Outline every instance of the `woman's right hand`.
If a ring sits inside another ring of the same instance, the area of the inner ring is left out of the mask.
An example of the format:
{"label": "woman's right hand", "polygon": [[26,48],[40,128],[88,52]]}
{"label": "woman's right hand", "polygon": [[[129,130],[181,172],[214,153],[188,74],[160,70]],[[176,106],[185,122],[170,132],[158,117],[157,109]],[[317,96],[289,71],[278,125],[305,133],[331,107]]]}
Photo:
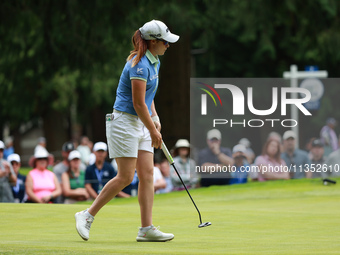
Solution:
{"label": "woman's right hand", "polygon": [[151,133],[150,131],[150,135],[152,140],[152,147],[157,148],[155,149],[161,148],[162,140],[162,136],[160,132],[159,132],[155,127]]}

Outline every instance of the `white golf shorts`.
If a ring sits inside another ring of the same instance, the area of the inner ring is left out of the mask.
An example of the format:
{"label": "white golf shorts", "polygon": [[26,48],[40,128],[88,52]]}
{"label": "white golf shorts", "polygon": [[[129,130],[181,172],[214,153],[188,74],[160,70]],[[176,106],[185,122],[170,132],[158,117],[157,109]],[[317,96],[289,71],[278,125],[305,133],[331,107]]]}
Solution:
{"label": "white golf shorts", "polygon": [[123,112],[118,111],[114,110],[112,119],[106,119],[106,133],[109,151],[109,158],[130,157],[137,158],[138,154],[138,150],[148,151],[153,153],[152,141],[149,130],[145,127],[143,123],[139,117]]}

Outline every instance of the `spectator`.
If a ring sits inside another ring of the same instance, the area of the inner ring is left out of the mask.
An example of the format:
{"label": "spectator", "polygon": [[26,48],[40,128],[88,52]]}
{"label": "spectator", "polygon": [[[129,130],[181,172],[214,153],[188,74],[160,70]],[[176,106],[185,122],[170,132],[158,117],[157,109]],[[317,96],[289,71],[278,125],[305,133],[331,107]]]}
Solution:
{"label": "spectator", "polygon": [[13,153],[8,156],[8,161],[10,162],[17,177],[17,181],[15,186],[12,187],[12,191],[15,203],[24,203],[27,199],[26,191],[25,190],[25,186],[26,176],[20,174],[21,160],[20,156],[17,154]]}
{"label": "spectator", "polygon": [[306,177],[310,177],[310,174],[307,174],[310,164],[311,163],[309,158],[307,152],[304,151],[297,148],[296,147],[296,135],[293,130],[289,130],[284,133],[283,138],[283,143],[284,151],[281,156],[290,170],[290,177],[296,179],[304,178]]}
{"label": "spectator", "polygon": [[13,140],[13,138],[11,137],[7,137],[7,139],[5,141],[6,148],[4,150],[4,159],[7,160],[8,160],[8,156],[14,153]]}
{"label": "spectator", "polygon": [[306,173],[308,178],[319,178],[323,177],[322,170],[322,164],[326,163],[325,162],[324,153],[324,146],[321,140],[319,139],[314,139],[311,144],[310,152],[309,155],[311,162],[312,165],[313,163],[314,170]]}
{"label": "spectator", "polygon": [[334,129],[336,125],[336,120],[333,118],[328,118],[325,126],[323,126],[320,132],[320,138],[324,145],[325,154],[326,158],[329,154],[338,149],[338,139]]}
{"label": "spectator", "polygon": [[89,138],[87,136],[83,136],[81,139],[80,144],[77,148],[81,155],[81,160],[85,165],[89,165],[89,160],[91,152],[90,145],[89,147],[90,143]]}
{"label": "spectator", "polygon": [[[177,169],[183,181],[188,188],[193,188],[197,186],[198,180],[197,173],[196,175],[195,168],[196,164],[194,160],[190,158],[190,145],[187,139],[179,139],[175,145],[175,149],[173,154],[174,158],[173,159]],[[183,190],[184,188],[177,174],[173,168],[171,168],[170,173],[171,178],[173,186],[174,186],[174,190]]]}
{"label": "spectator", "polygon": [[88,199],[89,195],[85,187],[85,171],[81,169],[80,153],[76,150],[74,150],[69,153],[68,159],[69,163],[69,167],[67,171],[62,174],[62,192],[65,198],[65,202],[63,203],[69,204],[74,203],[78,201],[83,201]]}
{"label": "spectator", "polygon": [[[75,149],[73,143],[69,141],[70,142],[65,142],[62,146],[61,154],[63,160],[57,164],[53,167],[53,171],[57,177],[60,184],[61,182],[62,184],[62,174],[68,170],[69,168],[69,161],[68,159],[70,152],[74,150]],[[84,167],[83,165],[83,170],[85,170]]]}
{"label": "spectator", "polygon": [[225,185],[229,184],[230,174],[228,173],[216,173],[211,174],[209,171],[209,167],[215,168],[218,166],[222,167],[223,166],[231,166],[234,164],[234,160],[232,158],[231,150],[228,148],[221,147],[221,133],[218,129],[213,129],[207,132],[207,145],[209,146],[203,149],[199,152],[199,160],[198,164],[201,168],[201,186],[206,187],[213,185]]}
{"label": "spectator", "polygon": [[16,186],[17,178],[15,173],[10,163],[3,159],[3,152],[5,148],[5,144],[1,141],[0,142],[0,202],[14,202],[14,198],[12,192],[12,187],[10,186]]}
{"label": "spectator", "polygon": [[[340,177],[340,147],[338,147],[338,149],[330,154],[327,159],[326,158],[325,164],[328,168],[328,171],[323,175],[326,177]],[[339,137],[339,144],[340,142],[340,135]]]}
{"label": "spectator", "polygon": [[281,153],[280,148],[280,144],[277,139],[268,139],[263,147],[262,155],[257,157],[255,161],[255,165],[257,166],[258,170],[258,180],[261,181],[270,180],[285,179],[289,179],[289,173],[284,171],[283,167],[287,165],[285,162],[280,156]]}
{"label": "spectator", "polygon": [[37,150],[34,155],[33,165],[34,169],[29,172],[26,178],[26,192],[28,196],[28,202],[39,203],[53,203],[55,198],[61,194],[61,188],[57,178],[55,174],[47,169],[48,161],[48,157],[49,155],[46,150]]}
{"label": "spectator", "polygon": [[241,140],[240,138],[239,144],[244,145],[246,149],[245,155],[247,160],[249,164],[253,163],[253,162],[255,158],[255,154],[254,152],[251,148],[251,142],[246,138],[242,138]]}
{"label": "spectator", "polygon": [[155,167],[156,165],[160,170],[162,175],[165,180],[166,184],[166,187],[163,189],[158,190],[159,193],[168,193],[172,191],[173,189],[173,184],[171,179],[170,170],[170,164],[169,164],[167,159],[165,158],[161,158],[159,164],[155,163]]}
{"label": "spectator", "polygon": [[166,182],[159,168],[155,166],[154,167],[154,176],[153,174],[154,182],[154,189],[155,193],[159,193],[159,190],[165,189],[166,187]]}
{"label": "spectator", "polygon": [[231,172],[231,177],[230,184],[237,184],[246,183],[247,181],[248,173],[250,170],[250,166],[247,160],[247,148],[242,144],[237,144],[239,145],[234,146],[232,152],[232,156],[234,160],[234,165],[236,168],[236,170]]}
{"label": "spectator", "polygon": [[[96,157],[96,160],[94,164],[87,167],[85,175],[85,187],[90,196],[95,199],[101,191],[107,182],[111,180],[116,175],[115,171],[110,163],[104,161],[107,155],[107,147],[106,143],[102,142],[98,142],[94,144],[93,151]],[[129,195],[121,191],[120,191],[116,197],[129,197]]]}
{"label": "spectator", "polygon": [[[57,177],[60,184],[62,184],[62,174],[68,170],[69,168],[70,167],[68,158],[71,151],[75,150],[73,142],[70,141],[63,143],[61,153],[63,160],[53,167],[53,171]],[[56,198],[55,197],[55,202],[58,203],[64,203],[64,199],[63,195],[61,195]],[[81,163],[80,165],[80,169],[81,171],[85,171],[86,168],[84,164]]]}

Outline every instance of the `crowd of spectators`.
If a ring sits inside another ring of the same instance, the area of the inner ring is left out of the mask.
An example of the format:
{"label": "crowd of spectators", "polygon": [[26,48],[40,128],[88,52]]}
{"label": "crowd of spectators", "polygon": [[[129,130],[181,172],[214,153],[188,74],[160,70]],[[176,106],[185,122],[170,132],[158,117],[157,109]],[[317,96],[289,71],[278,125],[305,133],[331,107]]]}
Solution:
{"label": "crowd of spectators", "polygon": [[[296,144],[297,135],[291,130],[287,130],[282,136],[276,132],[271,132],[264,143],[261,154],[256,155],[252,149],[250,139],[242,138],[231,149],[222,146],[222,133],[217,129],[207,130],[206,142],[207,146],[196,153],[189,153],[194,149],[186,139],[179,139],[171,151],[175,165],[185,185],[189,188],[207,187],[213,185],[229,185],[240,184],[252,181],[264,181],[282,179],[318,178],[336,177],[340,176],[340,153],[339,140],[334,130],[336,123],[334,119],[330,118],[320,132],[320,136],[309,140],[304,150],[297,148]],[[14,151],[12,138],[6,139],[6,144],[0,141],[0,202],[35,203],[66,203],[66,204],[95,199],[108,181],[117,175],[118,169],[114,159],[110,162],[107,156],[107,145],[103,142],[92,143],[85,135],[77,147],[70,141],[63,143],[61,150],[62,161],[54,163],[54,156],[46,150],[46,138],[40,137],[29,162],[32,169],[26,176],[20,173],[21,159]],[[175,171],[161,152],[161,150],[156,150],[154,160],[154,187],[155,193],[166,193],[185,189]],[[137,195],[139,181],[136,171],[132,183],[118,193],[117,197],[124,198]]]}

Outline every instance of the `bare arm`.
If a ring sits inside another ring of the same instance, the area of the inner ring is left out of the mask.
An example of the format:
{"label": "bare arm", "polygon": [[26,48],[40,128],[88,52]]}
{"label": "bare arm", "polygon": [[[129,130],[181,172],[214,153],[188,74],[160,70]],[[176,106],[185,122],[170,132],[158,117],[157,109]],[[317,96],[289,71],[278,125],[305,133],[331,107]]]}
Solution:
{"label": "bare arm", "polygon": [[154,191],[158,191],[157,190],[166,188],[166,183],[164,178],[160,178],[162,179],[158,179],[154,184]]}
{"label": "bare arm", "polygon": [[130,195],[122,191],[120,191],[117,195],[117,197],[124,198],[132,197]]}
{"label": "bare arm", "polygon": [[136,112],[138,116],[149,131],[152,139],[152,146],[156,148],[160,148],[161,146],[162,141],[162,137],[160,133],[156,128],[155,125],[152,120],[147,107],[145,100],[146,82],[141,80],[135,79],[131,80],[132,86],[132,93],[133,105]]}
{"label": "bare arm", "polygon": [[62,192],[65,197],[75,198],[76,199],[81,200],[85,200],[89,198],[89,195],[85,188],[83,188],[71,189],[70,184],[69,177],[67,173],[65,171],[62,175]]}
{"label": "bare arm", "polygon": [[85,186],[86,189],[90,196],[95,199],[98,195],[97,193],[92,187],[90,183],[86,183]]}

